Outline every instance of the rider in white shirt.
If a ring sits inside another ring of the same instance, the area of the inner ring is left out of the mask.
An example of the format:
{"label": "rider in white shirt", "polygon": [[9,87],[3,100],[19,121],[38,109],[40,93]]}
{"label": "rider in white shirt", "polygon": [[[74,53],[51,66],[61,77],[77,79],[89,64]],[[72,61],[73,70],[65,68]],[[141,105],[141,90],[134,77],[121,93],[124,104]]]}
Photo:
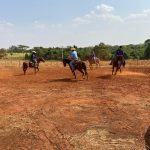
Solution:
{"label": "rider in white shirt", "polygon": [[75,63],[78,59],[78,57],[76,49],[74,47],[72,48],[71,49],[71,53],[70,54],[71,60],[70,65],[73,72],[75,68]]}

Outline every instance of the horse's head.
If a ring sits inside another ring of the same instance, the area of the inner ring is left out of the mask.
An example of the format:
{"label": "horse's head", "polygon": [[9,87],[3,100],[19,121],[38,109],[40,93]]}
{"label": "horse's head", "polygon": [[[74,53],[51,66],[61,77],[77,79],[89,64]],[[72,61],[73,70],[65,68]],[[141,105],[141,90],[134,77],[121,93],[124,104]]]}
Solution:
{"label": "horse's head", "polygon": [[70,63],[70,60],[65,58],[64,60],[63,58],[63,64],[65,68],[67,66],[65,65]]}
{"label": "horse's head", "polygon": [[63,59],[63,63],[64,67],[66,67],[66,63],[65,59]]}
{"label": "horse's head", "polygon": [[38,60],[38,62],[45,62],[44,58],[43,57],[39,57]]}

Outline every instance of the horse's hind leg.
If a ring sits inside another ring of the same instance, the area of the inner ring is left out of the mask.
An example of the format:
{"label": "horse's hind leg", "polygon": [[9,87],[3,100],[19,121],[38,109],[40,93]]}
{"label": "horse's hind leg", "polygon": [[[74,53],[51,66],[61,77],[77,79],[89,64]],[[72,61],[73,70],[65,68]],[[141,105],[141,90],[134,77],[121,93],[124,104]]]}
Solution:
{"label": "horse's hind leg", "polygon": [[37,73],[39,71],[39,67],[37,67]]}
{"label": "horse's hind leg", "polygon": [[26,70],[28,69],[24,68],[23,70],[24,72],[24,76],[26,74]]}
{"label": "horse's hind leg", "polygon": [[88,79],[88,74],[86,70],[85,69],[85,74],[87,77],[87,81]]}
{"label": "horse's hind leg", "polygon": [[81,70],[83,69],[77,69],[82,73],[82,77],[84,80],[85,73]]}
{"label": "horse's hind leg", "polygon": [[36,66],[34,69],[34,70],[35,75],[37,71],[36,70]]}

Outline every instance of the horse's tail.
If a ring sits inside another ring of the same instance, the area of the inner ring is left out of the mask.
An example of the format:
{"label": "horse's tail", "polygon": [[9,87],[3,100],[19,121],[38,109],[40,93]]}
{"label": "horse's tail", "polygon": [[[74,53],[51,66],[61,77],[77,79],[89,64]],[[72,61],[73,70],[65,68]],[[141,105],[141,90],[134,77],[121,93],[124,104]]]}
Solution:
{"label": "horse's tail", "polygon": [[22,69],[23,67],[24,74],[25,74],[28,67],[28,66],[27,62],[23,62]]}
{"label": "horse's tail", "polygon": [[87,67],[85,63],[83,61],[82,63],[82,67],[85,72],[85,75],[87,76],[87,80],[88,78]]}

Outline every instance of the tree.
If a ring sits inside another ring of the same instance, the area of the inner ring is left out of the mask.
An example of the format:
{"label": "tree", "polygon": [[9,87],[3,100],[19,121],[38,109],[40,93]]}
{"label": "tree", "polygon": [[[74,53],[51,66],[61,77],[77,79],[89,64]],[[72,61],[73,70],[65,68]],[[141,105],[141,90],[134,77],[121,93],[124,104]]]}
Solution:
{"label": "tree", "polygon": [[148,39],[143,43],[146,45],[148,45],[150,43],[150,39]]}
{"label": "tree", "polygon": [[100,44],[95,46],[93,49],[94,53],[95,51],[96,56],[102,60],[109,60],[111,56],[111,52],[109,48],[110,46],[103,44],[105,43],[100,43]]}
{"label": "tree", "polygon": [[18,45],[18,49],[19,49],[23,52],[27,50],[29,47],[29,46],[22,45]]}
{"label": "tree", "polygon": [[146,43],[148,44],[145,50],[144,55],[146,59],[150,59],[150,43]]}

